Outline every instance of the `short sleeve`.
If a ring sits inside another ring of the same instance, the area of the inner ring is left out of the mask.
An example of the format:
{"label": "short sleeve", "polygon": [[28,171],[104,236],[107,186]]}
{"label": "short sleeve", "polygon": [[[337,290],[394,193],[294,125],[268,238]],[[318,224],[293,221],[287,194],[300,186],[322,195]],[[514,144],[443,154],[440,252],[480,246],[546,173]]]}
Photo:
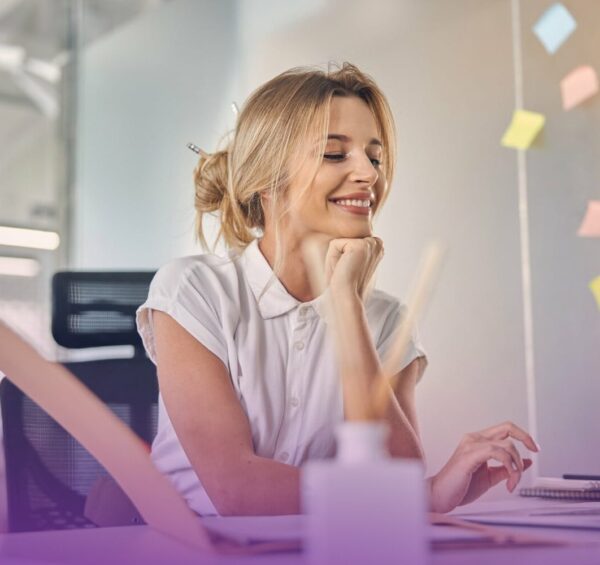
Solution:
{"label": "short sleeve", "polygon": [[155,340],[152,316],[152,310],[159,310],[168,314],[187,331],[228,366],[227,347],[218,310],[220,287],[210,275],[210,267],[199,262],[197,258],[191,257],[175,260],[160,268],[151,283],[147,300],[138,309],[136,315],[137,328],[149,358],[156,364]]}
{"label": "short sleeve", "polygon": [[[407,307],[396,300],[395,299],[385,320],[378,343],[377,348],[378,353],[382,361],[386,358],[394,342],[398,330],[406,315]],[[421,380],[423,373],[427,364],[426,359],[426,353],[421,343],[419,335],[418,328],[415,326],[404,358],[391,373],[396,374],[404,369],[413,361],[418,358],[424,358],[426,362],[421,364],[420,373],[417,380]]]}

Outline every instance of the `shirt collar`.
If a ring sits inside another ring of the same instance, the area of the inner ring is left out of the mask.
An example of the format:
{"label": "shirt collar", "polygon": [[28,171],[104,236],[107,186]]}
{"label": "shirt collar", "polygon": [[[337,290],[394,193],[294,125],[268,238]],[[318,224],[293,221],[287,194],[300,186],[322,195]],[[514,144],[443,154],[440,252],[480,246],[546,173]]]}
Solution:
{"label": "shirt collar", "polygon": [[268,319],[285,314],[301,303],[290,295],[274,273],[271,267],[258,246],[259,239],[254,239],[244,250],[240,256],[240,263],[247,281],[257,301],[259,310],[263,318]]}
{"label": "shirt collar", "polygon": [[244,250],[239,257],[239,261],[247,281],[256,299],[259,311],[264,319],[270,319],[287,313],[300,305],[313,306],[317,313],[323,318],[325,318],[324,295],[319,296],[312,301],[303,303],[290,295],[281,282],[275,275],[271,267],[258,246],[259,239],[254,239]]}

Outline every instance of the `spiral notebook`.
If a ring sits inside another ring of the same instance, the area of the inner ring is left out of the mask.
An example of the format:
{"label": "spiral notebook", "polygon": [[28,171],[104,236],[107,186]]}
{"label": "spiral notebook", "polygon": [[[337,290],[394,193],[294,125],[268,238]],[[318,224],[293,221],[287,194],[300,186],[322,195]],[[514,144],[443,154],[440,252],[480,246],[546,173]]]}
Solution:
{"label": "spiral notebook", "polygon": [[551,499],[576,500],[587,501],[600,501],[600,489],[565,489],[534,487],[530,487],[528,488],[521,488],[519,491],[519,495],[525,497],[535,497]]}

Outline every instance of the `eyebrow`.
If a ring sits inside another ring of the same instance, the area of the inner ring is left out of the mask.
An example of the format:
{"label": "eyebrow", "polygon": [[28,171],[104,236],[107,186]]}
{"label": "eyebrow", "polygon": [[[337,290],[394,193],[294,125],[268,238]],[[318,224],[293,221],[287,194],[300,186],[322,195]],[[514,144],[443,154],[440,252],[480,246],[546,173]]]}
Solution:
{"label": "eyebrow", "polygon": [[[349,136],[342,134],[328,134],[327,139],[328,140],[332,139],[337,140],[339,140],[343,142],[348,142],[352,140]],[[378,139],[377,138],[373,138],[369,141],[368,145],[375,145],[382,146],[382,142]]]}

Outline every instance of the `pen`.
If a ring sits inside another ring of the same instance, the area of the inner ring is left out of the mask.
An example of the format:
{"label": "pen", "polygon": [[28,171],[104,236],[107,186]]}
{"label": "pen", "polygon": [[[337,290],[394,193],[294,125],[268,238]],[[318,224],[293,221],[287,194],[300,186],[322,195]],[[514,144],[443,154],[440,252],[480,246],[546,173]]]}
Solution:
{"label": "pen", "polygon": [[563,479],[570,480],[575,480],[600,481],[600,475],[593,475],[567,474],[563,474]]}
{"label": "pen", "polygon": [[208,154],[199,147],[193,143],[189,142],[186,146],[191,150],[205,158],[208,158]]}

